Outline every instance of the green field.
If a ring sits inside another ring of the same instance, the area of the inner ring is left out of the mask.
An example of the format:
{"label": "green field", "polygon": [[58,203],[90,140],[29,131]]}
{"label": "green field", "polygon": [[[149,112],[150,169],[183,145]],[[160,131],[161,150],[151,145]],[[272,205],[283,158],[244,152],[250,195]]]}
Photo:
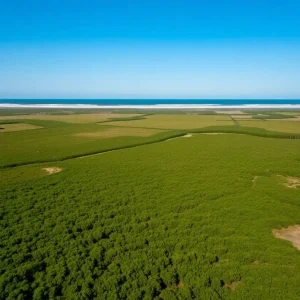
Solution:
{"label": "green field", "polygon": [[298,120],[293,121],[287,120],[275,120],[277,121],[271,120],[264,121],[256,120],[238,120],[239,125],[245,127],[251,127],[267,129],[267,130],[272,131],[282,132],[289,133],[295,133],[299,134],[300,132],[300,119]]}
{"label": "green field", "polygon": [[[300,224],[300,156],[299,121],[232,120],[230,116],[221,115],[153,114],[136,120],[124,121],[136,116],[121,114],[124,120],[100,123],[92,117],[83,124],[72,124],[50,120],[14,119],[14,122],[43,127],[39,129],[0,133],[0,225],[0,299],[240,299],[300,299],[300,252],[291,242],[274,237],[273,230]],[[49,174],[52,169],[58,173]]]}
{"label": "green field", "polygon": [[143,120],[125,121],[112,122],[111,125],[115,125],[129,127],[145,127],[152,128],[175,129],[184,129],[201,128],[216,125],[220,126],[227,125],[234,125],[233,121],[228,116],[224,115],[219,116],[215,115],[203,115],[185,114],[177,115],[179,114],[167,115],[162,114],[160,115],[151,115],[146,117]]}
{"label": "green field", "polygon": [[[77,114],[50,114],[40,113],[30,114],[20,115],[22,114],[16,115],[12,115],[6,116],[0,115],[0,121],[13,120],[23,119],[26,120],[38,120],[53,121],[57,121],[69,123],[93,123],[106,121],[111,119],[115,119],[124,118],[124,114],[108,113],[102,112],[104,113]],[[138,117],[140,114],[126,114],[126,118]]]}
{"label": "green field", "polygon": [[21,131],[42,128],[42,127],[29,124],[18,123],[8,124],[1,124],[0,122],[0,133],[7,132]]}

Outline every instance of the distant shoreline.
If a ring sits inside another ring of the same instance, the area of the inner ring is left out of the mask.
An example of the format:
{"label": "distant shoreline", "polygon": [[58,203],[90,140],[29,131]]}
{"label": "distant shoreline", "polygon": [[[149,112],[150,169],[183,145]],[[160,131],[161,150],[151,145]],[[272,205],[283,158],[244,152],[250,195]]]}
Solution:
{"label": "distant shoreline", "polygon": [[16,103],[0,103],[0,108],[20,109],[24,108],[55,109],[142,109],[140,110],[149,109],[157,110],[168,109],[183,109],[192,110],[225,109],[290,109],[300,109],[300,101],[295,100],[295,104],[288,103],[290,104],[255,104],[257,103],[249,104],[111,104],[107,104],[103,105],[99,104],[85,104],[81,103],[75,104],[76,103],[69,104],[61,103],[49,103],[45,104],[41,103],[36,103],[32,104],[28,103],[24,104]]}

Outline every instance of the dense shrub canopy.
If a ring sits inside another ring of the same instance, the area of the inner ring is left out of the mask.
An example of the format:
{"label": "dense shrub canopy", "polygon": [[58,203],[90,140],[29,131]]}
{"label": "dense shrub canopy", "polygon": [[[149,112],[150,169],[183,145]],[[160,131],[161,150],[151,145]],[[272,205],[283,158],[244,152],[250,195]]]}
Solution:
{"label": "dense shrub canopy", "polygon": [[[19,167],[0,171],[1,180],[0,205],[1,238],[0,257],[0,299],[45,299],[49,298],[76,299],[219,299],[298,299],[300,292],[300,253],[289,242],[273,238],[272,229],[300,223],[300,190],[285,187],[277,175],[300,177],[300,140],[276,139],[234,134],[214,135],[195,134],[189,138],[179,138],[159,143],[78,159],[48,164]],[[40,169],[51,166],[62,167],[62,172],[49,176]]]}

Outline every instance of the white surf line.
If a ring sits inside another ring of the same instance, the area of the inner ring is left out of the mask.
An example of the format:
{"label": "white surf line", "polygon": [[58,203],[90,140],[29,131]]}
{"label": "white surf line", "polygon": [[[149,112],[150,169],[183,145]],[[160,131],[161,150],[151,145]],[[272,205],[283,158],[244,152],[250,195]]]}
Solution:
{"label": "white surf line", "polygon": [[0,108],[49,108],[79,109],[116,109],[151,109],[155,110],[168,109],[214,109],[300,109],[300,104],[249,104],[231,105],[209,104],[164,104],[142,105],[113,105],[79,104],[26,104],[4,103],[0,103]]}

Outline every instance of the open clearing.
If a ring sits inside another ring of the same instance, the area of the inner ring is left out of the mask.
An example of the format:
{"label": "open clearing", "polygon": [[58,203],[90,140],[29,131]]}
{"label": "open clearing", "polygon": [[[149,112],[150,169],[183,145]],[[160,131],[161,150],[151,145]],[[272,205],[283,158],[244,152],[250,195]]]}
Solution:
{"label": "open clearing", "polygon": [[41,126],[37,126],[29,124],[21,123],[14,123],[12,124],[0,124],[0,133],[7,132],[12,132],[19,131],[30,130],[43,128]]}
{"label": "open clearing", "polygon": [[94,123],[116,118],[129,118],[138,116],[141,114],[127,114],[105,113],[99,113],[97,114],[81,114],[61,115],[39,114],[24,115],[6,116],[0,116],[0,120],[38,120],[55,121],[59,121],[69,123]]}
{"label": "open clearing", "polygon": [[227,116],[223,115],[173,115],[151,115],[142,120],[128,121],[123,121],[113,122],[109,124],[113,125],[129,127],[142,127],[151,128],[174,129],[186,129],[201,128],[205,127],[212,126],[234,125],[233,121]]}
{"label": "open clearing", "polygon": [[140,136],[144,137],[151,136],[158,133],[163,132],[163,130],[156,129],[138,128],[134,128],[114,127],[110,127],[112,128],[108,128],[101,131],[91,132],[77,133],[76,136],[86,137],[103,138],[107,138],[123,136]]}
{"label": "open clearing", "polygon": [[50,175],[58,173],[62,171],[62,168],[58,167],[48,167],[44,168],[41,168],[49,174],[47,175]]}
{"label": "open clearing", "polygon": [[287,182],[283,184],[286,186],[290,188],[300,188],[300,178],[292,177],[289,177],[285,178]]}
{"label": "open clearing", "polygon": [[288,240],[288,241],[292,242],[293,246],[300,250],[300,225],[293,225],[295,226],[290,226],[287,228],[278,229],[274,229],[273,232],[274,236],[280,239]]}

